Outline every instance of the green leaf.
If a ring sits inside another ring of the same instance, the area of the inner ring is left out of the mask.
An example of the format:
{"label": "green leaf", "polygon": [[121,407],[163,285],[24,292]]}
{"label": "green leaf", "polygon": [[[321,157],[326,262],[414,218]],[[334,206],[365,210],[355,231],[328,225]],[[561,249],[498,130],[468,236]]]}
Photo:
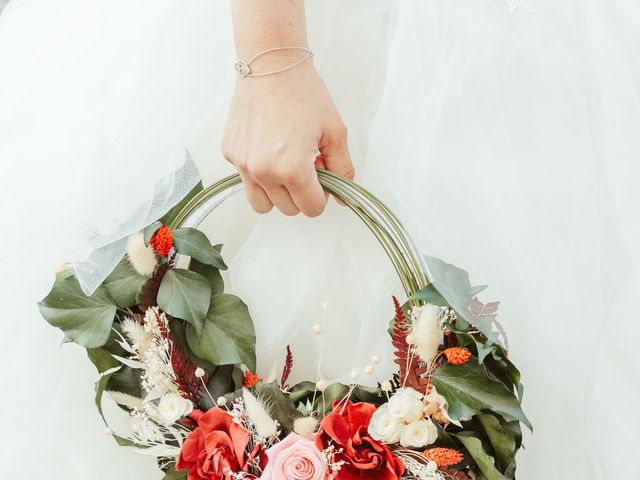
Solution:
{"label": "green leaf", "polygon": [[238,297],[228,294],[217,294],[212,297],[211,304],[204,323],[204,327],[201,336],[190,324],[187,328],[187,341],[193,353],[204,360],[216,365],[221,365],[242,363],[255,372],[256,362],[255,348],[256,340],[254,327],[247,307]]}
{"label": "green leaf", "polygon": [[444,364],[433,373],[431,380],[437,391],[447,399],[449,405],[448,412],[451,417],[458,420],[462,418],[469,418],[483,411],[494,411],[509,420],[518,420],[531,428],[531,424],[522,410],[520,404],[514,394],[505,387],[502,383],[491,380],[484,365],[478,365],[477,360],[473,359],[464,365]]}
{"label": "green leaf", "polygon": [[467,272],[453,265],[434,257],[425,256],[424,258],[431,274],[433,283],[438,292],[447,300],[449,305],[454,308],[457,312],[464,312],[470,298],[486,288],[485,286],[472,286]]}
{"label": "green leaf", "polygon": [[221,275],[219,269],[213,266],[201,263],[192,257],[189,264],[189,269],[200,274],[208,280],[211,286],[212,292],[213,295],[223,293],[224,289],[224,283]]}
{"label": "green leaf", "polygon": [[113,368],[117,367],[121,365],[119,361],[115,359],[109,351],[103,348],[96,348],[92,349],[87,349],[87,353],[89,358],[96,367],[99,373],[103,373]]}
{"label": "green leaf", "polygon": [[444,307],[449,305],[447,301],[437,290],[433,283],[430,283],[423,288],[409,297],[409,300],[421,300],[431,304]]}
{"label": "green leaf", "polygon": [[139,275],[128,262],[123,259],[119,263],[114,270],[106,279],[103,284],[115,302],[119,307],[124,308],[136,305],[137,301],[136,299],[139,292],[150,277]]}
{"label": "green leaf", "polygon": [[478,466],[483,476],[488,480],[508,480],[496,467],[494,457],[489,454],[483,445],[481,440],[475,432],[465,431],[455,434],[456,438],[461,441],[464,446],[473,458]]}
{"label": "green leaf", "polygon": [[117,306],[105,287],[101,286],[89,297],[84,294],[76,278],[72,276],[60,276],[56,281],[51,291],[38,305],[41,314],[50,324],[62,330],[67,338],[76,343],[87,348],[98,348],[107,342],[117,309]]}
{"label": "green leaf", "polygon": [[172,231],[173,237],[174,245],[179,254],[192,257],[202,263],[213,266],[222,270],[226,270],[227,268],[218,249],[212,246],[206,235],[202,232],[193,228],[180,228]]}
{"label": "green leaf", "polygon": [[198,273],[185,269],[177,268],[168,270],[162,280],[158,293],[157,301],[160,308],[170,315],[184,320],[194,327],[199,336],[202,331],[203,326],[211,301],[211,287],[207,279]]}
{"label": "green leaf", "polygon": [[479,414],[477,418],[494,450],[496,459],[503,472],[506,472],[514,462],[517,448],[517,443],[512,431],[505,428],[500,420],[496,416],[489,414]]}

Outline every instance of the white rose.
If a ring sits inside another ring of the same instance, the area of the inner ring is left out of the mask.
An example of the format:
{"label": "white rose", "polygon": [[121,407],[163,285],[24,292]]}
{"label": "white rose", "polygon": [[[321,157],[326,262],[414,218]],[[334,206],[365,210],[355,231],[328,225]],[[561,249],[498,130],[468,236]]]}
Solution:
{"label": "white rose", "polygon": [[382,441],[389,444],[398,443],[402,432],[405,426],[401,419],[392,416],[389,411],[389,404],[385,404],[378,408],[372,417],[368,429],[369,432],[374,439]]}
{"label": "white rose", "polygon": [[440,308],[434,305],[429,304],[413,309],[411,313],[412,324],[411,327],[412,345],[419,357],[423,362],[428,363],[434,358],[438,351],[439,346],[443,343],[443,334],[440,322]]}
{"label": "white rose", "polygon": [[436,441],[438,434],[437,428],[431,420],[427,419],[423,419],[412,422],[403,429],[400,439],[400,444],[404,447],[421,448],[431,444]]}
{"label": "white rose", "polygon": [[389,407],[389,411],[392,416],[396,418],[401,419],[408,423],[423,417],[423,410],[424,406],[422,401],[423,395],[412,388],[404,388],[398,389],[390,399],[388,403]]}
{"label": "white rose", "polygon": [[192,402],[175,393],[167,394],[162,397],[159,403],[158,412],[163,423],[167,425],[174,423],[179,419],[188,415],[192,412],[193,408]]}

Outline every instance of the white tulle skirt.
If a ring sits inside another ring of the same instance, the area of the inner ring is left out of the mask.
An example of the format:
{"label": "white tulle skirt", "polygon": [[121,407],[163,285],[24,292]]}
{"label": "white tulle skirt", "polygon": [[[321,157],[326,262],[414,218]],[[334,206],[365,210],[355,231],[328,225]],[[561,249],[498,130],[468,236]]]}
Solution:
{"label": "white tulle skirt", "polygon": [[[625,0],[340,1],[308,0],[307,11],[314,60],[348,126],[358,181],[382,198],[403,220],[423,252],[468,269],[474,283],[491,285],[484,298],[503,301],[499,318],[508,331],[512,357],[521,368],[526,388],[524,405],[536,428],[519,460],[519,480],[640,478],[637,404],[640,362],[635,350],[640,334],[640,236],[638,175],[640,144],[640,5]],[[7,478],[159,479],[151,461],[121,449],[105,434],[92,402],[95,373],[79,347],[60,345],[60,334],[40,319],[35,304],[49,289],[53,271],[66,260],[85,261],[92,250],[112,244],[156,217],[198,180],[193,169],[182,169],[187,149],[207,183],[233,171],[221,157],[218,147],[234,80],[231,29],[227,1],[13,0],[0,17],[0,203],[3,217],[0,240],[4,269],[0,275],[4,332],[0,337],[0,365],[2,378],[0,463]],[[393,269],[374,239],[350,212],[333,202],[319,219],[288,218],[276,213],[257,218],[239,195],[209,217],[202,228],[223,244],[231,266],[228,287],[249,303],[256,325],[262,375],[282,366],[285,345],[291,345],[295,358],[294,379],[313,378],[322,352],[321,376],[337,381],[369,364],[372,354],[388,363],[362,382],[375,382],[391,372],[386,326],[392,312],[390,295],[401,293]],[[117,245],[91,264],[94,282],[122,248]],[[315,323],[326,325],[322,336],[311,334]]]}

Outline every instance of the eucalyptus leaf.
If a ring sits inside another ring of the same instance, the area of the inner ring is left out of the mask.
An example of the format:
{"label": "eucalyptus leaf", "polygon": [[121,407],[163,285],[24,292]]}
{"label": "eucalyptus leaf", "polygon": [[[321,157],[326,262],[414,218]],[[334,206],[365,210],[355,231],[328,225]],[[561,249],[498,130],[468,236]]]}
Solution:
{"label": "eucalyptus leaf", "polygon": [[127,260],[123,259],[118,264],[112,273],[106,279],[103,284],[117,305],[122,308],[130,307],[137,304],[137,296],[140,291],[149,278],[149,277],[138,274],[129,263]]}
{"label": "eucalyptus leaf", "polygon": [[466,364],[460,365],[445,364],[436,369],[432,376],[431,381],[439,393],[447,399],[449,405],[448,412],[453,419],[458,420],[471,417],[484,411],[493,411],[501,415],[508,420],[519,420],[531,429],[531,424],[525,415],[516,396],[501,383],[490,379],[485,366],[477,364],[477,360],[473,359]]}
{"label": "eucalyptus leaf", "polygon": [[204,264],[210,265],[222,270],[226,270],[227,268],[218,249],[212,245],[205,234],[199,230],[192,228],[181,228],[172,230],[174,245],[179,254],[189,256]]}
{"label": "eucalyptus leaf", "polygon": [[109,337],[117,309],[116,304],[105,287],[101,285],[90,297],[84,294],[76,278],[72,276],[60,276],[56,281],[50,293],[38,304],[40,312],[47,322],[63,331],[68,339],[86,348],[94,348],[99,347],[106,343]]}
{"label": "eucalyptus leaf", "polygon": [[488,453],[479,437],[475,432],[465,431],[455,434],[456,438],[461,442],[475,461],[479,468],[484,478],[488,480],[510,480],[497,469],[494,457]]}
{"label": "eucalyptus leaf", "polygon": [[157,301],[160,308],[171,316],[182,319],[194,327],[197,334],[201,334],[204,322],[211,303],[211,287],[207,279],[198,273],[186,269],[176,268],[167,271],[162,280],[158,293]]}
{"label": "eucalyptus leaf", "polygon": [[213,365],[243,364],[255,372],[256,364],[255,346],[256,340],[254,327],[247,307],[238,297],[228,294],[216,294],[211,299],[211,304],[204,323],[201,335],[190,323],[187,328],[187,342],[194,354]]}
{"label": "eucalyptus leaf", "polygon": [[189,265],[189,269],[200,274],[208,280],[211,286],[213,296],[224,292],[224,283],[221,275],[219,269],[213,266],[202,263],[193,258],[191,258]]}

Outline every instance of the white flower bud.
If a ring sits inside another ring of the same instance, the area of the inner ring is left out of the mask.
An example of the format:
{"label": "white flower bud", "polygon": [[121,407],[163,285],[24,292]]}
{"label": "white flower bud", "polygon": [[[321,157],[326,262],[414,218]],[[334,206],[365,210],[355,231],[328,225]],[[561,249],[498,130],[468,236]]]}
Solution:
{"label": "white flower bud", "polygon": [[352,381],[355,382],[357,382],[360,378],[360,374],[359,372],[354,370],[355,371],[352,371],[350,376]]}
{"label": "white flower bud", "polygon": [[321,325],[319,324],[314,324],[313,327],[313,333],[317,335],[321,333],[322,333],[323,329]]}
{"label": "white flower bud", "polygon": [[222,407],[226,405],[227,404],[227,400],[226,397],[222,396],[221,396],[217,398],[216,403],[219,407]]}
{"label": "white flower bud", "polygon": [[385,380],[381,382],[381,387],[382,391],[386,392],[390,392],[392,389],[391,381]]}
{"label": "white flower bud", "polygon": [[321,392],[324,392],[328,386],[328,385],[327,381],[323,380],[319,380],[316,384],[316,388]]}
{"label": "white flower bud", "polygon": [[373,366],[371,365],[367,365],[364,370],[366,375],[371,375],[373,374],[375,370]]}
{"label": "white flower bud", "polygon": [[371,362],[373,365],[377,365],[380,364],[381,358],[380,360],[380,356],[376,355],[375,355],[371,357]]}
{"label": "white flower bud", "polygon": [[204,377],[205,373],[205,371],[200,367],[198,367],[195,371],[195,376],[198,378],[200,378]]}

